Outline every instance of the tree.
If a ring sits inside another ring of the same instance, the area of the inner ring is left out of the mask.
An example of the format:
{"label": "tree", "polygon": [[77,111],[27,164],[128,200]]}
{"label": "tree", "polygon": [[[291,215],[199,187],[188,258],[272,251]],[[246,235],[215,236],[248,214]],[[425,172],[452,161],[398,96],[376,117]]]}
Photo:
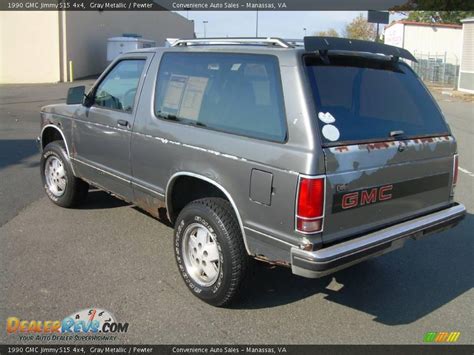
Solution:
{"label": "tree", "polygon": [[460,24],[461,24],[461,20],[467,18],[474,16],[474,11],[411,11],[408,15],[408,20],[417,21],[415,22],[434,23]]}
{"label": "tree", "polygon": [[376,36],[376,28],[375,24],[367,22],[366,18],[360,13],[352,22],[346,25],[344,32],[344,37],[352,39],[369,40],[374,40]]}
{"label": "tree", "polygon": [[329,28],[328,30],[324,31],[315,32],[314,34],[315,36],[330,37],[340,37],[339,33],[333,28]]}
{"label": "tree", "polygon": [[[393,6],[390,10],[395,12],[399,12],[409,15],[406,13],[410,11],[423,12],[430,12],[434,13],[439,12],[459,12],[471,13],[471,15],[465,16],[461,15],[460,19],[461,18],[472,17],[472,12],[474,9],[474,2],[471,0],[407,0],[402,4]],[[455,11],[459,9],[462,9],[466,11]]]}

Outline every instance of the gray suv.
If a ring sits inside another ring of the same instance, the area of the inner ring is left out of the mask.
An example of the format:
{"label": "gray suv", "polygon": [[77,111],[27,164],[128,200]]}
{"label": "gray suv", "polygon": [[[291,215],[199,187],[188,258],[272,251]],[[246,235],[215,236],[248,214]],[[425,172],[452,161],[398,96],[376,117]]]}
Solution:
{"label": "gray suv", "polygon": [[193,40],[179,40],[172,48],[150,48],[124,54],[111,63],[87,94],[84,86],[70,88],[66,104],[44,106],[41,111],[41,169],[45,192],[59,206],[72,207],[84,200],[91,185],[109,192],[174,225],[174,250],[179,271],[192,293],[213,306],[228,305],[242,289],[252,258],[290,268],[294,274],[311,278],[323,276],[364,260],[401,247],[408,238],[416,238],[456,225],[465,215],[465,207],[453,201],[458,162],[455,140],[437,104],[407,62],[416,59],[406,50],[377,43],[325,37],[306,37],[303,43],[285,41],[277,38],[245,38]]}

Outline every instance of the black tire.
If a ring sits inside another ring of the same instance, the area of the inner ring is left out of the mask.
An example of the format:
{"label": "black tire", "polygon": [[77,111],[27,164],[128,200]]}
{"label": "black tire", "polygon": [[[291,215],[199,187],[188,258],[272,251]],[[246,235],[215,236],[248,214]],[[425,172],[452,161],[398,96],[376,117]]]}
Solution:
{"label": "black tire", "polygon": [[[194,201],[184,207],[176,220],[174,238],[174,246],[177,265],[183,279],[188,287],[195,296],[212,305],[218,307],[227,306],[238,298],[239,292],[243,289],[242,284],[245,282],[249,266],[250,258],[247,254],[238,222],[229,201],[219,198],[206,198]],[[198,224],[205,227],[211,234],[211,238],[216,238],[219,255],[219,261],[220,265],[217,279],[212,285],[206,286],[199,284],[187,269],[184,255],[187,229]]]}
{"label": "black tire", "polygon": [[[46,146],[43,150],[40,163],[41,175],[44,189],[50,200],[59,206],[69,208],[79,205],[86,197],[88,192],[89,186],[86,182],[74,176],[66,150],[63,141],[54,141],[46,145]],[[64,170],[65,188],[62,190],[60,195],[53,193],[53,192],[48,185],[46,174],[46,164],[50,162],[53,158],[58,159],[62,165]]]}

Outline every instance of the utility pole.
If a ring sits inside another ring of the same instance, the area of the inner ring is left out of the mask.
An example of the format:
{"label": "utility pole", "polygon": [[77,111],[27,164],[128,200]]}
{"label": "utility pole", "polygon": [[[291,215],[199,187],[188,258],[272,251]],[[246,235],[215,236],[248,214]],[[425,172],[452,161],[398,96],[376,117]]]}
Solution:
{"label": "utility pole", "polygon": [[257,0],[256,18],[256,37],[258,37],[258,33],[259,19],[259,14],[258,10],[259,0]]}
{"label": "utility pole", "polygon": [[306,37],[307,32],[307,28],[303,28],[304,32],[304,36]]}
{"label": "utility pole", "polygon": [[258,33],[259,19],[259,15],[258,10],[257,8],[256,15],[256,37],[258,37]]}
{"label": "utility pole", "polygon": [[204,30],[204,38],[207,38],[206,33],[206,24],[209,22],[207,20],[203,20],[205,21],[201,21],[203,22]]}
{"label": "utility pole", "polygon": [[381,23],[384,24],[388,24],[389,22],[389,12],[387,11],[379,11],[369,10],[368,12],[367,21],[370,23],[376,23],[377,25],[375,42],[379,42],[379,26]]}

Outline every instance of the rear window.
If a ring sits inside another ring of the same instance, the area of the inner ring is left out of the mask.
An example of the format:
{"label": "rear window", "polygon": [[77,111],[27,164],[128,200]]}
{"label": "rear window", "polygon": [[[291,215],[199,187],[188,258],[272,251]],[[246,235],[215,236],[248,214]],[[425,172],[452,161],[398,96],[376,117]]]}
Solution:
{"label": "rear window", "polygon": [[432,136],[448,134],[448,129],[439,109],[420,80],[405,63],[388,60],[345,55],[331,56],[325,61],[320,56],[306,55],[304,59],[316,107],[318,111],[318,121],[321,129],[323,142],[327,145],[334,145],[351,142],[372,141]]}
{"label": "rear window", "polygon": [[278,62],[276,56],[262,55],[208,53],[171,53],[164,54],[160,64],[155,101],[155,113],[158,117],[183,123],[259,139],[281,142],[286,140],[286,121],[284,113],[283,97]]}

